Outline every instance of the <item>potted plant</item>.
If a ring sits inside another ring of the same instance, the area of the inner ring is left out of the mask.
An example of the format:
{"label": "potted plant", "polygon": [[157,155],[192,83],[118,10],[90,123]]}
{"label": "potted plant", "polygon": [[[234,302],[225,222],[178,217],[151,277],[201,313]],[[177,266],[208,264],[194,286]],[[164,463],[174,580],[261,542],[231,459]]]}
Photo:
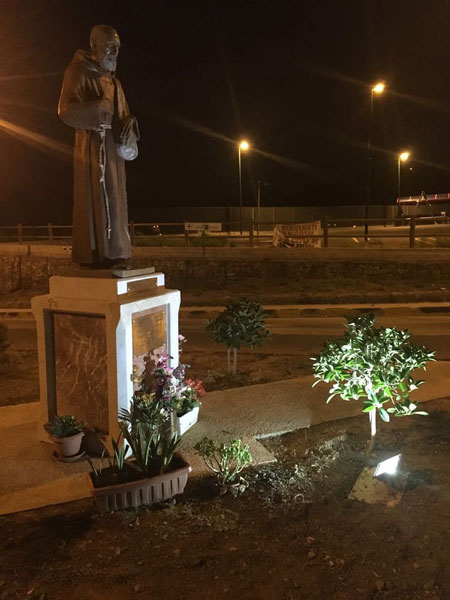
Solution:
{"label": "potted plant", "polygon": [[76,420],[75,416],[71,415],[62,415],[60,416],[55,416],[53,420],[43,425],[45,430],[51,436],[52,440],[57,446],[57,451],[60,458],[65,459],[71,459],[79,457],[82,440],[84,435],[83,430],[84,424]]}
{"label": "potted plant", "polygon": [[195,380],[187,379],[182,382],[178,382],[175,386],[174,392],[171,396],[170,404],[172,411],[171,417],[173,430],[180,436],[187,432],[191,427],[197,423],[201,404],[200,397],[204,395],[205,391],[200,380]]}
{"label": "potted plant", "polygon": [[220,494],[224,494],[230,491],[235,494],[242,492],[248,487],[248,483],[240,474],[244,468],[250,464],[252,460],[248,445],[242,443],[239,438],[227,443],[220,443],[205,437],[195,445],[194,449],[203,459],[206,465],[216,476]]}
{"label": "potted plant", "polygon": [[[149,394],[153,393],[162,403],[169,414],[172,425],[173,432],[181,436],[197,422],[201,403],[200,399],[205,393],[201,380],[197,380],[186,378],[186,371],[189,365],[181,362],[175,369],[169,366],[170,357],[166,352],[150,354],[146,359],[144,372],[140,378],[133,376],[134,381],[140,381],[142,390]],[[182,354],[182,345],[187,339],[179,335],[179,354]]]}
{"label": "potted plant", "polygon": [[[113,441],[113,459],[105,470],[101,465],[97,469],[91,460],[92,472],[88,475],[91,492],[101,510],[112,511],[161,502],[183,492],[191,469],[190,465],[175,451],[180,440],[177,434],[171,436],[168,410],[161,398],[156,398],[154,393],[148,394],[141,390],[134,395],[129,411],[121,410],[120,434],[118,439]],[[130,450],[131,456],[125,458]]]}
{"label": "potted plant", "polygon": [[363,412],[370,414],[371,440],[368,453],[373,452],[377,429],[376,420],[377,412],[386,423],[390,420],[390,415],[400,417],[415,414],[423,415],[428,413],[417,410],[417,405],[410,401],[409,394],[425,382],[414,378],[411,374],[415,369],[421,368],[426,369],[427,361],[435,361],[434,352],[423,346],[414,344],[409,342],[410,335],[408,331],[401,331],[394,328],[374,327],[375,317],[372,313],[348,319],[346,332],[343,339],[336,341],[327,341],[313,366],[314,376],[318,379],[313,386],[322,381],[333,384],[329,392],[327,403],[334,397],[338,396],[347,401],[354,400],[363,400]]}
{"label": "potted plant", "polygon": [[[228,351],[228,371],[235,375],[237,370],[237,353],[240,348],[241,344],[252,348],[256,346],[262,346],[270,336],[270,332],[265,328],[265,321],[266,313],[258,301],[243,298],[235,300],[228,299],[225,310],[214,319],[208,320],[206,327],[211,333],[214,342],[226,344]],[[233,350],[233,361],[231,361],[231,350]]]}

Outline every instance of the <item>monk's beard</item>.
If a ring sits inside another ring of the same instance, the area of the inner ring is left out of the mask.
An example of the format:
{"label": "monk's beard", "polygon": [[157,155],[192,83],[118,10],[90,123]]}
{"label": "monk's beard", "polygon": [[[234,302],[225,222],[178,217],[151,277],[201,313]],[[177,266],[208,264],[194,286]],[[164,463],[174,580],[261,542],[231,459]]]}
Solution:
{"label": "monk's beard", "polygon": [[110,56],[106,55],[102,60],[100,64],[105,70],[110,72],[113,73],[116,71],[117,61],[117,57],[115,56]]}

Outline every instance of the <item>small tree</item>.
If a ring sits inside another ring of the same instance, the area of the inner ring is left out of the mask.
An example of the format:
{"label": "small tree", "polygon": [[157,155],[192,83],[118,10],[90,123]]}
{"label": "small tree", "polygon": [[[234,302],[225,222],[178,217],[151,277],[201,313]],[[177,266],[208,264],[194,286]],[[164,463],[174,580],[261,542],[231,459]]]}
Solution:
{"label": "small tree", "polygon": [[[314,359],[314,375],[318,380],[313,385],[322,381],[334,384],[329,391],[328,403],[335,396],[339,396],[344,400],[363,400],[363,412],[369,413],[371,429],[371,438],[369,453],[374,449],[376,431],[376,418],[377,412],[384,421],[389,422],[391,414],[395,416],[405,416],[413,414],[428,414],[417,410],[416,404],[410,402],[409,394],[425,381],[413,379],[411,372],[417,368],[426,369],[426,362],[435,360],[433,351],[421,346],[409,342],[410,335],[407,330],[400,331],[395,328],[374,327],[375,317],[372,313],[348,319],[346,332],[344,338],[335,342],[330,340],[325,343],[319,357]],[[386,403],[391,405],[385,408]]]}
{"label": "small tree", "polygon": [[[208,320],[206,328],[211,332],[214,342],[226,344],[228,351],[228,370],[236,375],[237,365],[237,352],[242,344],[249,347],[262,346],[267,340],[271,333],[265,328],[265,320],[266,314],[259,302],[243,298],[235,300],[228,300],[226,304],[226,308],[217,318]],[[233,361],[231,365],[231,350],[233,350]]]}

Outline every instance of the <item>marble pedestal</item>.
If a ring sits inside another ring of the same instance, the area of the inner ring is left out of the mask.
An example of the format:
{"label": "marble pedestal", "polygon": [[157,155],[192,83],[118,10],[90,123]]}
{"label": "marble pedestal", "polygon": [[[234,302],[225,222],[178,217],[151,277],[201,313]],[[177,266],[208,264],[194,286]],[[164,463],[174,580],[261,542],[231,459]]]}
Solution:
{"label": "marble pedestal", "polygon": [[132,372],[134,364],[141,368],[143,356],[165,345],[172,359],[171,366],[178,365],[178,315],[180,303],[180,291],[165,289],[163,273],[152,273],[133,277],[115,278],[109,274],[105,276],[55,276],[50,278],[50,294],[32,298],[32,308],[37,325],[41,412],[38,424],[41,440],[49,440],[42,425],[56,415],[72,414],[85,423],[90,430],[98,432],[109,449],[111,437],[118,436],[118,414],[121,408],[128,408],[133,392]]}

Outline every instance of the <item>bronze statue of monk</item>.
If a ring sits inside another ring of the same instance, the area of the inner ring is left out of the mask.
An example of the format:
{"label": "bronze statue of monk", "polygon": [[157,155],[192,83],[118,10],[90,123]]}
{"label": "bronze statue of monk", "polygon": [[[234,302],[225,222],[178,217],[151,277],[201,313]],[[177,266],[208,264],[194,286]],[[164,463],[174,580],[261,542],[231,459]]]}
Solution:
{"label": "bronze statue of monk", "polygon": [[72,262],[93,267],[107,267],[131,257],[131,243],[129,234],[125,168],[124,160],[133,160],[137,155],[137,141],[139,137],[137,121],[130,113],[120,81],[115,76],[116,66],[120,45],[119,35],[111,26],[97,25],[92,29],[90,37],[91,52],[77,50],[72,61],[66,69],[57,113],[65,124],[75,128]]}

